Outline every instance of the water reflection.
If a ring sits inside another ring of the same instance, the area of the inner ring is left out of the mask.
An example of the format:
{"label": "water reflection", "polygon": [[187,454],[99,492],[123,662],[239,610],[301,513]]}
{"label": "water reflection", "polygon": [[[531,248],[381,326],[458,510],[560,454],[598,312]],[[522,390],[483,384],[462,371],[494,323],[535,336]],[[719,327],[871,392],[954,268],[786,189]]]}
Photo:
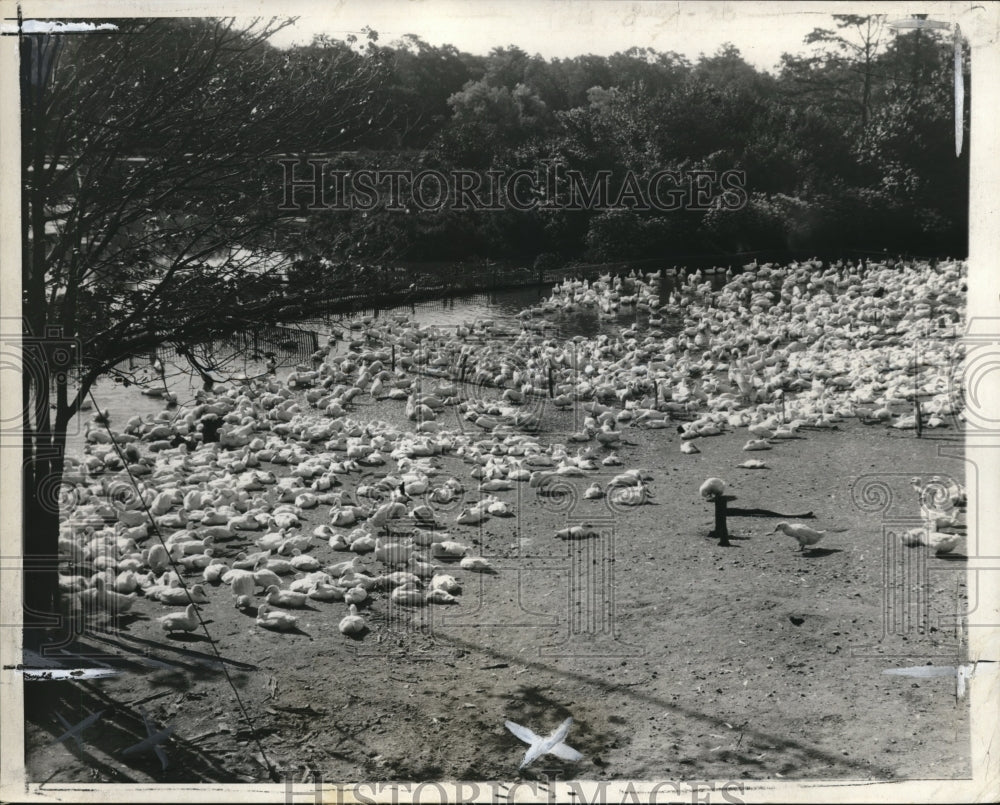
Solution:
{"label": "water reflection", "polygon": [[[410,320],[422,326],[432,325],[448,329],[478,321],[491,320],[503,329],[519,329],[521,325],[516,315],[527,308],[538,304],[550,296],[554,282],[525,287],[451,296],[440,299],[421,301],[389,308],[369,308],[356,311],[354,317],[371,316],[376,320],[401,314],[409,316]],[[635,322],[641,327],[647,324],[648,315],[629,306],[609,315],[601,315],[599,306],[577,307],[569,311],[560,311],[553,314],[552,320],[556,327],[552,334],[571,339],[577,336],[594,337],[602,333],[610,334]],[[317,318],[300,322],[301,326],[314,328],[321,333],[321,342],[342,318],[337,316],[329,318]],[[678,276],[672,273],[663,273],[660,280],[659,297],[663,303],[679,282]],[[725,275],[720,272],[705,277],[716,290],[726,283]],[[664,330],[668,335],[677,331],[678,322],[668,322]]]}

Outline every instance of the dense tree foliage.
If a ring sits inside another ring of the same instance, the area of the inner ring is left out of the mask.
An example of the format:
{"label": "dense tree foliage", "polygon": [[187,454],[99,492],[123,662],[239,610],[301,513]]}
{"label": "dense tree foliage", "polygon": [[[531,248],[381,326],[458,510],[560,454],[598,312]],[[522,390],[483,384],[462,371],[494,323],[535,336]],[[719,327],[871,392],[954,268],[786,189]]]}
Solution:
{"label": "dense tree foliage", "polygon": [[589,176],[611,170],[613,187],[631,171],[643,182],[659,171],[744,171],[746,204],[740,209],[675,210],[539,209],[528,211],[412,210],[402,215],[381,205],[365,215],[366,236],[341,238],[343,224],[361,219],[348,213],[315,213],[309,246],[333,259],[440,259],[556,255],[563,259],[617,259],[781,249],[833,252],[884,250],[922,254],[960,254],[966,252],[968,156],[954,157],[952,42],[947,31],[891,29],[881,16],[838,15],[806,37],[804,55],[785,55],[776,74],[758,71],[730,44],[692,63],[676,54],[637,48],[611,55],[546,60],[515,47],[498,47],[485,56],[466,55],[450,47],[433,47],[413,36],[380,50],[388,67],[384,129],[359,141],[362,150],[347,161],[356,169],[378,165],[403,169],[535,171],[548,159]]}

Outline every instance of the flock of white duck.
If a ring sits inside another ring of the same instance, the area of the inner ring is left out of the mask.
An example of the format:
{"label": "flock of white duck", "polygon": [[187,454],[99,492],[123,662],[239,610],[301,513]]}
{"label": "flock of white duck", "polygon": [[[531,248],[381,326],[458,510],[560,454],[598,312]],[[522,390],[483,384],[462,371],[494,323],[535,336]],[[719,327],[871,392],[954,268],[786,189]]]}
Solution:
{"label": "flock of white duck", "polygon": [[[412,323],[402,316],[351,322],[357,334],[344,355],[331,343],[286,377],[232,382],[184,407],[130,420],[114,437],[90,423],[83,457],[68,461],[64,480],[75,492],[63,513],[60,551],[67,564],[60,583],[72,609],[121,613],[141,600],[184,609],[159,617],[167,634],[198,629],[199,606],[228,588],[235,607],[256,611],[256,623],[267,630],[297,630],[296,609],[328,605],[342,613],[338,630],[349,636],[368,629],[361,609],[380,599],[405,607],[456,604],[463,588],[455,572],[496,573],[490,562],[445,529],[516,514],[503,495],[522,483],[542,494],[553,479],[578,477],[620,466],[630,429],[678,428],[682,453],[697,453],[700,440],[746,427],[745,451],[769,450],[805,427],[831,427],[849,417],[902,429],[916,426],[915,398],[920,400],[923,427],[943,427],[959,412],[950,382],[961,356],[957,335],[964,307],[965,265],[951,263],[897,267],[804,264],[752,266],[717,291],[695,271],[661,300],[657,275],[567,282],[554,287],[550,299],[520,314],[520,332],[502,332],[489,321],[463,325],[457,335]],[[650,469],[623,469],[606,485],[591,483],[582,497],[638,506],[652,498]],[[610,321],[635,308],[635,323],[592,338],[561,339],[551,334],[560,313],[591,308]],[[578,406],[583,422],[562,442],[543,443],[539,426],[546,411]],[[363,420],[358,405],[371,399],[402,404],[405,424]],[[199,433],[206,416],[222,419],[218,442],[203,442]],[[466,483],[443,470],[446,455],[471,466]],[[585,525],[559,530],[560,538],[585,538],[593,532]],[[746,459],[739,468],[766,468],[763,460]],[[327,549],[354,555],[335,562]]]}

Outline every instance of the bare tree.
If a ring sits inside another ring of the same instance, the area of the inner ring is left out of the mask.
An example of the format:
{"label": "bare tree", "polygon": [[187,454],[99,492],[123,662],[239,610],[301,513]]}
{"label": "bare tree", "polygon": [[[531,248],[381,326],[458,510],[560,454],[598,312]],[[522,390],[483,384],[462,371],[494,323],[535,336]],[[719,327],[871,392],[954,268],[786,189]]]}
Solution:
{"label": "bare tree", "polygon": [[816,95],[834,99],[860,118],[861,129],[867,128],[871,115],[874,83],[877,76],[877,58],[884,49],[887,38],[884,15],[867,15],[835,14],[836,30],[821,28],[814,29],[805,39],[806,44],[815,44],[824,49],[822,53],[809,57],[783,56],[784,72],[798,81],[802,93],[809,97]]}
{"label": "bare tree", "polygon": [[47,492],[62,479],[67,428],[96,380],[129,356],[147,353],[162,343],[197,344],[255,325],[284,320],[300,312],[302,299],[282,282],[285,264],[263,260],[281,218],[284,184],[277,156],[327,149],[365,129],[374,115],[382,71],[378,59],[364,45],[324,42],[305,50],[278,50],[267,41],[291,21],[240,24],[230,18],[126,21],[117,33],[49,39],[22,37],[22,273],[25,370],[23,374],[24,514],[25,605],[27,619],[58,611],[58,587],[54,564],[58,546],[58,508]]}

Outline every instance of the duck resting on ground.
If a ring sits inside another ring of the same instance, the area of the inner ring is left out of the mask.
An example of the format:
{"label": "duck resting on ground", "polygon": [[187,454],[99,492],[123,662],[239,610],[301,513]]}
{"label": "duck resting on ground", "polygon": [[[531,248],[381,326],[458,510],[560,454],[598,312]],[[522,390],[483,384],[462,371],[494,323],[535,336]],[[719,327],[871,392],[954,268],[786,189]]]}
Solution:
{"label": "duck resting on ground", "polygon": [[161,628],[169,635],[175,632],[191,632],[197,629],[199,622],[195,605],[192,603],[187,606],[184,613],[171,613],[158,618]]}
{"label": "duck resting on ground", "polygon": [[359,634],[367,628],[363,617],[358,614],[356,605],[351,604],[349,608],[349,614],[344,616],[339,623],[338,628],[341,633],[347,635],[352,635]]}
{"label": "duck resting on ground", "polygon": [[271,609],[268,604],[264,603],[259,605],[257,613],[256,622],[260,627],[275,631],[291,631],[297,629],[298,618],[288,613],[274,610]]}

